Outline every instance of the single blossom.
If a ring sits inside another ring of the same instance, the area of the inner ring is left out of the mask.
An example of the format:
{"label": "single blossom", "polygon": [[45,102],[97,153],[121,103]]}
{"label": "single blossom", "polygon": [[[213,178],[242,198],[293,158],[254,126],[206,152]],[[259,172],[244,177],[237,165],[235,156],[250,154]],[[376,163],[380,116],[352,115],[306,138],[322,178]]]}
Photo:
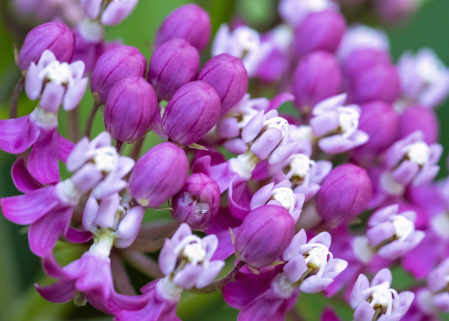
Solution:
{"label": "single blossom", "polygon": [[400,320],[407,312],[414,298],[413,292],[405,291],[399,294],[395,290],[390,287],[392,279],[390,270],[386,268],[378,272],[370,283],[368,279],[365,275],[361,274],[354,285],[351,295],[350,305],[355,310],[354,317],[355,321],[381,320]]}
{"label": "single blossom", "polygon": [[403,97],[406,103],[418,104],[427,107],[435,107],[441,103],[447,96],[449,92],[449,70],[436,55],[432,49],[425,48],[418,51],[414,56],[411,52],[407,52],[402,55],[398,63],[398,68],[402,86],[402,91]]}
{"label": "single blossom", "polygon": [[346,94],[341,94],[327,99],[317,104],[312,111],[313,117],[310,122],[313,135],[319,138],[318,146],[324,151],[331,154],[335,154],[344,152],[364,144],[369,140],[369,136],[364,132],[358,129],[360,110],[359,106],[355,105],[343,106],[347,98]]}
{"label": "single blossom", "polygon": [[375,248],[380,256],[393,260],[402,256],[406,253],[414,248],[424,238],[425,234],[423,231],[416,231],[414,223],[416,219],[416,213],[411,211],[399,213],[399,205],[396,204],[382,208],[375,212],[370,218],[368,222],[368,226],[367,235],[370,245]]}
{"label": "single blossom", "polygon": [[102,24],[107,25],[116,25],[123,21],[133,10],[137,4],[139,0],[81,0],[81,5],[85,13],[88,17],[92,19],[96,19],[100,20]]}

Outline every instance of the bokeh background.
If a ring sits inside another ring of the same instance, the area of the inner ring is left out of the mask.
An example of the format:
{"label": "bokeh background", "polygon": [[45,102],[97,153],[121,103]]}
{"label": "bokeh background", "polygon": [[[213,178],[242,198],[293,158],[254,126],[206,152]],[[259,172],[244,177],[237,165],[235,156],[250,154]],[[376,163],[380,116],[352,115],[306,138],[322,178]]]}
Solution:
{"label": "bokeh background", "polygon": [[[72,302],[65,304],[55,304],[47,302],[39,297],[33,286],[34,283],[45,284],[52,282],[43,275],[39,259],[30,253],[25,229],[9,222],[0,215],[0,321],[6,321],[101,320],[112,320],[111,316],[106,316],[88,306],[78,308]],[[106,28],[107,40],[122,39],[125,44],[137,47],[149,59],[152,51],[151,46],[156,30],[164,18],[174,9],[187,3],[197,3],[207,10],[211,16],[213,32],[217,30],[221,23],[229,21],[233,15],[244,16],[252,27],[264,32],[279,21],[276,0],[141,0],[132,15],[119,26]],[[392,55],[396,62],[402,52],[409,50],[416,51],[423,47],[431,47],[447,66],[449,63],[449,0],[427,0],[421,9],[408,20],[397,25],[385,27],[390,38]],[[13,42],[20,47],[24,35],[32,26],[33,20],[16,20],[13,14],[1,11],[0,19],[0,119],[7,119],[9,97],[20,75],[14,61]],[[178,316],[184,321],[221,321],[236,320],[238,312],[225,304],[219,292],[208,295],[198,295],[184,293],[178,309]],[[312,295],[301,294],[297,308],[306,320],[319,320],[322,309],[331,302],[320,294]],[[0,198],[19,194],[12,183],[9,170],[16,157],[0,151]],[[437,109],[440,125],[440,140],[445,149],[442,159],[440,177],[447,176],[446,161],[449,149],[449,101]],[[69,262],[79,257],[85,249],[81,246],[69,246],[58,243],[56,251],[59,260]],[[414,283],[414,279],[400,269],[393,269],[393,287],[400,291]],[[91,95],[87,93],[80,107],[80,130],[84,129],[86,119],[93,101]],[[343,320],[352,320],[352,311],[344,302],[333,299],[331,303]],[[35,104],[22,95],[19,104],[19,116],[28,114],[34,109]],[[139,271],[128,268],[137,289],[149,281]],[[67,137],[67,113],[61,112],[59,117],[61,134]],[[169,217],[169,213],[157,212],[147,212],[146,220],[153,220]],[[97,115],[93,133],[95,135],[104,130],[101,115]],[[152,134],[146,142],[144,152],[160,141]],[[0,10],[6,10],[8,0],[0,0]],[[211,51],[207,49],[202,54],[202,61],[207,60]],[[359,17],[369,23],[373,23],[369,16]]]}

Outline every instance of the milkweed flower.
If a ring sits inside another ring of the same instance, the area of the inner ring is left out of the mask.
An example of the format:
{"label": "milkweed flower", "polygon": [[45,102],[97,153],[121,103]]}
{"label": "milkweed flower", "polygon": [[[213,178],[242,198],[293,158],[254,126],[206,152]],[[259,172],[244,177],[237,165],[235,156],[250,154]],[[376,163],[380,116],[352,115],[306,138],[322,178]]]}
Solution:
{"label": "milkweed flower", "polygon": [[133,10],[139,1],[137,0],[81,0],[81,5],[85,13],[89,18],[94,19],[99,19],[103,25],[116,25],[123,21]]}

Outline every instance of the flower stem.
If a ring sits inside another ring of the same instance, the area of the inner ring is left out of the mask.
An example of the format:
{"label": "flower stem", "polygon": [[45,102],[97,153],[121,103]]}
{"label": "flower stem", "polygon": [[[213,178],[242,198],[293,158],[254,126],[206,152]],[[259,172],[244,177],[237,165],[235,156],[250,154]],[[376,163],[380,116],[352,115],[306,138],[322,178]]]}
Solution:
{"label": "flower stem", "polygon": [[87,122],[85,133],[85,137],[86,135],[89,139],[90,137],[91,131],[94,119],[96,114],[98,110],[101,105],[102,104],[96,101],[95,101],[88,119]]}
{"label": "flower stem", "polygon": [[77,107],[72,110],[69,111],[67,115],[69,119],[68,124],[68,134],[69,140],[76,143],[79,139],[79,112],[78,107]]}
{"label": "flower stem", "polygon": [[205,287],[200,289],[194,288],[189,291],[196,293],[210,293],[214,292],[223,288],[230,282],[234,281],[235,277],[239,271],[246,263],[242,261],[239,261],[235,267],[223,278],[222,279],[212,283],[209,285]]}
{"label": "flower stem", "polygon": [[14,88],[10,101],[9,116],[10,119],[17,118],[18,114],[18,102],[20,95],[20,94],[24,87],[25,83],[25,77],[23,76],[22,75],[18,82]]}
{"label": "flower stem", "polygon": [[138,270],[148,276],[155,279],[164,277],[163,273],[160,270],[157,262],[156,262],[149,257],[142,253],[137,252],[128,249],[120,251],[123,258],[130,264]]}
{"label": "flower stem", "polygon": [[140,153],[144,143],[146,136],[144,136],[138,140],[134,143],[131,151],[129,157],[130,157],[136,161],[139,157]]}

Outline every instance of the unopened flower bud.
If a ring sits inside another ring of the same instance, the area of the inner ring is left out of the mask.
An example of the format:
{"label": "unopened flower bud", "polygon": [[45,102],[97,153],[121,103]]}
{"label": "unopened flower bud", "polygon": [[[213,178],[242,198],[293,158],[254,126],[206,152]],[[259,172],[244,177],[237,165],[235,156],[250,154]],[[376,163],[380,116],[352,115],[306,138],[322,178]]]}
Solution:
{"label": "unopened flower bud", "polygon": [[439,133],[439,123],[434,111],[430,108],[423,107],[419,106],[409,107],[399,116],[398,131],[398,138],[401,139],[406,137],[412,133],[418,130],[422,131],[424,135],[423,140],[428,144],[436,143],[438,139]]}
{"label": "unopened flower bud", "polygon": [[324,51],[318,51],[309,54],[302,60],[295,71],[292,87],[292,91],[295,96],[295,105],[302,110],[309,110],[318,103],[323,100],[338,94],[340,89],[342,79],[339,64],[335,56]]}
{"label": "unopened flower bud", "polygon": [[104,104],[113,85],[125,77],[144,77],[146,73],[146,65],[147,63],[145,57],[141,54],[137,48],[123,45],[122,45],[107,51],[100,56],[93,71],[90,84],[91,91],[98,94],[100,103]]}
{"label": "unopened flower bud", "polygon": [[220,201],[220,192],[219,187],[216,182],[203,173],[195,173],[188,178],[182,190],[174,196],[172,203],[173,210],[171,215],[180,223],[187,223],[194,230],[203,230],[209,227],[211,220],[217,215]]}
{"label": "unopened flower bud", "polygon": [[172,143],[167,142],[155,146],[139,159],[132,172],[129,181],[129,189],[130,193],[141,205],[153,208],[157,208],[171,198],[182,189],[187,178],[188,172],[188,160],[184,151]]}
{"label": "unopened flower bud", "polygon": [[156,49],[151,59],[148,80],[154,87],[158,97],[163,100],[170,100],[178,89],[187,83],[194,80],[198,70],[199,64],[199,54],[196,48],[192,46],[184,39],[171,39],[160,46]]}
{"label": "unopened flower bud", "polygon": [[371,199],[372,191],[371,182],[365,170],[353,164],[345,164],[337,167],[328,174],[316,196],[316,204],[319,215],[329,224],[334,226],[351,221],[366,209]]}
{"label": "unopened flower bud", "polygon": [[186,84],[179,89],[168,104],[165,110],[162,120],[162,127],[166,135],[172,140],[178,144],[183,145],[189,145],[194,143],[206,134],[217,123],[221,110],[220,98],[213,87],[203,81],[195,81]]}
{"label": "unopened flower bud", "polygon": [[223,54],[213,57],[206,63],[197,78],[198,80],[202,80],[212,86],[220,97],[222,109],[221,113],[224,114],[237,104],[243,97],[247,91],[248,85],[248,74],[245,67],[240,59],[227,54]]}
{"label": "unopened flower bud", "polygon": [[150,84],[141,77],[137,78],[125,78],[116,83],[111,90],[107,100],[104,112],[104,120],[106,129],[114,139],[127,143],[131,143],[143,136],[149,128],[154,117],[158,109],[158,103],[156,95]]}
{"label": "unopened flower bud", "polygon": [[391,65],[391,59],[389,55],[388,51],[378,49],[374,48],[363,48],[361,49],[357,49],[352,51],[343,59],[342,64],[343,73],[349,78],[351,79],[357,76],[357,75],[365,73],[368,70],[378,65]]}
{"label": "unopened flower bud", "polygon": [[253,268],[258,268],[268,266],[281,256],[284,251],[289,245],[294,235],[294,221],[292,217],[284,207],[272,205],[267,205],[255,209],[246,216],[236,235],[235,244],[236,255],[238,259],[246,263]]}
{"label": "unopened flower bud", "polygon": [[338,12],[334,10],[324,10],[324,11],[313,13],[309,15],[295,28],[295,32],[293,44],[293,48],[294,52],[301,56],[316,50],[324,50],[333,53],[336,51],[346,29],[346,23],[344,17]]}
{"label": "unopened flower bud", "polygon": [[27,70],[32,61],[37,64],[44,51],[48,50],[52,51],[58,61],[62,63],[65,62],[69,64],[72,60],[75,44],[75,35],[73,31],[62,22],[49,22],[41,25],[32,30],[27,36],[21,49],[18,60],[18,66],[23,71]]}
{"label": "unopened flower bud", "polygon": [[358,161],[371,161],[390,146],[394,141],[396,137],[398,122],[398,117],[392,106],[380,101],[375,101],[361,106],[361,115],[359,119],[359,124],[358,128],[368,134],[370,138],[367,143],[358,147],[351,152],[351,156],[355,158]]}
{"label": "unopened flower bud", "polygon": [[167,41],[174,38],[186,39],[189,43],[200,51],[206,47],[210,37],[211,29],[210,19],[208,13],[203,9],[197,5],[193,4],[189,4],[181,7],[172,12],[169,16],[166,17],[157,32],[155,40],[155,46],[158,47]]}

